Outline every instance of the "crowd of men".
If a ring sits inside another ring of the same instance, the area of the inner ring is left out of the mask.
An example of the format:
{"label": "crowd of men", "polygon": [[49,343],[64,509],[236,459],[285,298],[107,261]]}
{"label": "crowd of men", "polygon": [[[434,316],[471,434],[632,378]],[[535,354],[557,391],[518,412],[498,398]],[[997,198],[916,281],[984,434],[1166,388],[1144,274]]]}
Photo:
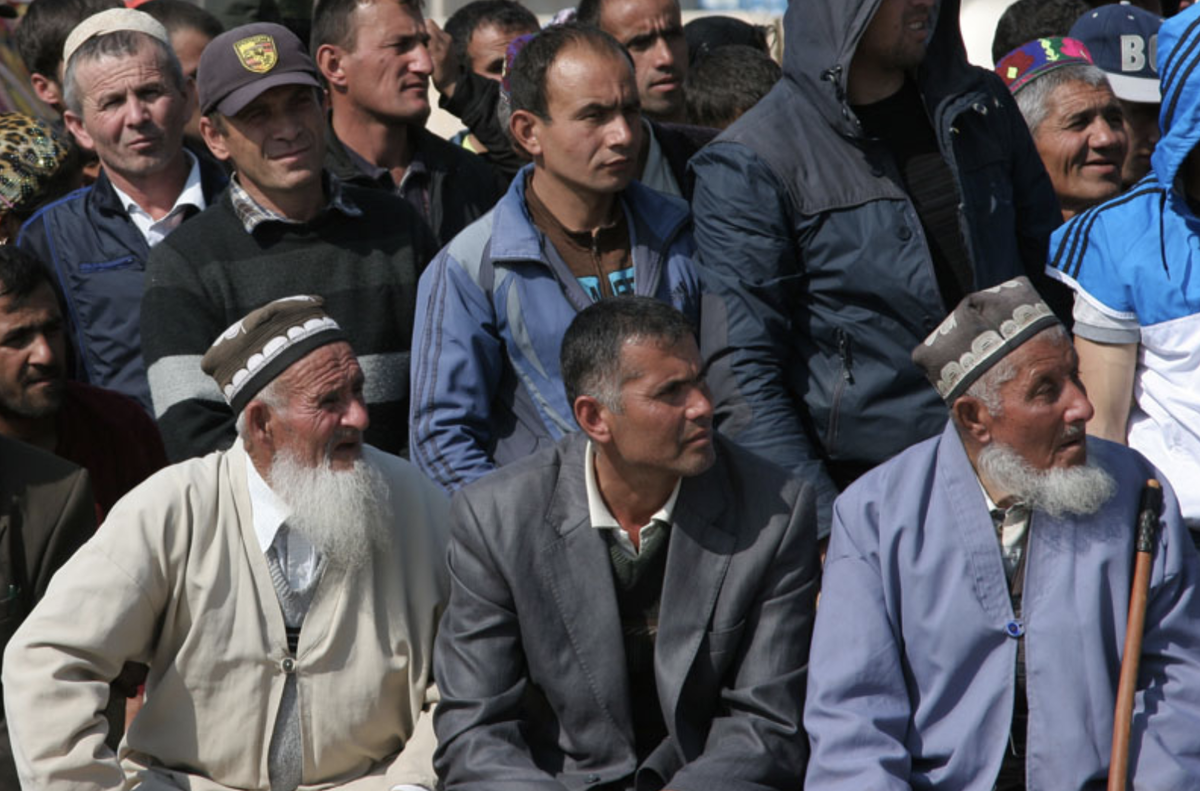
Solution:
{"label": "crowd of men", "polygon": [[[1098,788],[1118,769],[1133,787],[1184,791],[1200,785],[1200,496],[1189,484],[1200,471],[1200,347],[1189,334],[1200,304],[1191,258],[1200,266],[1200,9],[1058,0],[1013,3],[996,30],[994,70],[966,61],[956,0],[791,0],[779,66],[761,29],[724,17],[683,24],[678,0],[589,0],[544,26],[515,0],[474,0],[438,26],[417,0],[330,0],[203,9],[182,0],[33,0],[16,31],[34,91],[62,120],[0,116],[0,541],[0,788],[39,789],[626,791]],[[465,128],[450,141],[427,130],[431,83]],[[1118,680],[1135,667],[1128,719],[1119,717]]]}

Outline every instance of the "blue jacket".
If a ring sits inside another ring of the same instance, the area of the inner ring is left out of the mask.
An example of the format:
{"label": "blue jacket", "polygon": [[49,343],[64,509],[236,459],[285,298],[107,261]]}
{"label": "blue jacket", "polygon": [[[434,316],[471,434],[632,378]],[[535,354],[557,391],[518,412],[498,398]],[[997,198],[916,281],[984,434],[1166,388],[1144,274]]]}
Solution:
{"label": "blue jacket", "polygon": [[[440,252],[420,278],[417,301],[410,420],[410,456],[429,476],[448,490],[454,490],[492,470],[548,446],[577,429],[561,380],[559,357],[562,336],[574,316],[593,301],[529,217],[524,196],[526,167],[516,177],[494,209],[464,230]],[[692,264],[693,248],[686,204],[632,182],[620,196],[630,227],[636,294],[664,299],[698,323],[700,286]]]}
{"label": "blue jacket", "polygon": [[[1200,528],[1200,381],[1200,219],[1183,192],[1173,187],[1186,159],[1200,144],[1200,73],[1192,56],[1200,41],[1200,7],[1194,7],[1167,20],[1159,31],[1158,47],[1163,96],[1159,121],[1164,133],[1153,154],[1151,172],[1129,191],[1076,217],[1053,234],[1047,271],[1075,289],[1080,298],[1076,335],[1101,344],[1138,344],[1133,394],[1135,400],[1127,425],[1127,442],[1163,470],[1177,486],[1184,515],[1194,529]],[[1088,308],[1099,316],[1087,317]]]}
{"label": "blue jacket", "polygon": [[[724,313],[704,311],[709,342],[736,350],[712,373],[720,430],[761,455],[820,481],[822,522],[826,531],[835,488],[824,472],[827,461],[864,469],[941,430],[947,411],[909,355],[953,307],[943,304],[922,226],[889,152],[880,141],[866,137],[846,98],[848,70],[855,46],[880,0],[843,0],[839,2],[791,3],[786,14],[785,76],[766,97],[690,161],[697,180],[692,203],[701,276],[706,290],[724,301]],[[1049,234],[1062,221],[1053,190],[1014,100],[996,75],[966,63],[958,28],[959,1],[944,0],[924,63],[915,77],[945,159],[960,188],[959,222],[974,274],[973,291],[1025,273],[1040,286],[1056,287],[1042,272]]]}
{"label": "blue jacket", "polygon": [[[1030,519],[1020,620],[1014,618],[998,538],[981,488],[953,424],[939,437],[923,442],[858,480],[837,501],[810,657],[805,723],[812,744],[805,791],[909,791],[913,789],[991,791],[1008,743],[1014,698],[1018,635],[1024,634],[1028,715],[1026,762],[1029,791],[1102,791],[1108,770],[1115,700],[1128,614],[1136,522],[1142,484],[1159,473],[1135,451],[1095,438],[1088,441],[1089,461],[1107,470],[1117,482],[1116,495],[1093,516],[1055,518],[1035,510]],[[1200,560],[1181,521],[1174,493],[1165,485],[1165,506],[1152,562],[1148,606],[1132,727],[1130,788],[1160,791],[1192,791],[1200,777],[1200,644],[1195,637],[1200,615]]]}
{"label": "blue jacket", "polygon": [[[92,184],[43,207],[24,224],[17,240],[18,246],[34,254],[50,269],[64,298],[71,336],[76,356],[75,379],[128,395],[152,413],[149,388],[142,356],[140,322],[145,266],[150,250],[142,234],[131,221],[105,172]],[[208,157],[199,156],[202,186],[206,201],[210,203],[228,182],[223,170]]]}

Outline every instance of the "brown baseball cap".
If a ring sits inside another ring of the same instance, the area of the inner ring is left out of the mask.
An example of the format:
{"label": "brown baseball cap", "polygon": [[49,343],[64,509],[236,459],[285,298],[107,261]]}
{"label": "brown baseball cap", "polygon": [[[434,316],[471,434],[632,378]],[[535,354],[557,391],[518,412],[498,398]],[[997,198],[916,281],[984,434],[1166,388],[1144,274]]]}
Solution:
{"label": "brown baseball cap", "polygon": [[272,23],[253,23],[229,30],[211,41],[203,51],[197,73],[200,113],[207,114],[214,109],[225,116],[233,116],[268,89],[283,85],[308,85],[321,88],[316,67],[299,38],[285,27]]}

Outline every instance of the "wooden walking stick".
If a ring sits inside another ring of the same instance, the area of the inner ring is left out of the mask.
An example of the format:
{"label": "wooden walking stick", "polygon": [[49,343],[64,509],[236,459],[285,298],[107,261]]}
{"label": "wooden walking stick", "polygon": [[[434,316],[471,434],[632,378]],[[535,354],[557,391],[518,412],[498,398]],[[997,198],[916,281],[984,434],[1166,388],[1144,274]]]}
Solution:
{"label": "wooden walking stick", "polygon": [[1125,791],[1127,782],[1131,725],[1145,620],[1153,554],[1163,501],[1162,487],[1157,480],[1149,479],[1144,486],[1138,516],[1134,568],[1125,640],[1114,716],[1113,737],[1107,791]]}

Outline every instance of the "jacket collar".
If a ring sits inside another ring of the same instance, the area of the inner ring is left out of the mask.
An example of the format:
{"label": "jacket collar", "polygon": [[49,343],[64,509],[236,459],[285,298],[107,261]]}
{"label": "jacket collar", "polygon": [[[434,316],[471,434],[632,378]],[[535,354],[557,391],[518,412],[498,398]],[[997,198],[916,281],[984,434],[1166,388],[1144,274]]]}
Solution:
{"label": "jacket collar", "polygon": [[[628,217],[633,251],[644,249],[660,249],[677,235],[690,219],[688,205],[682,200],[653,191],[634,180],[618,197]],[[502,230],[494,232],[491,245],[491,256],[497,260],[545,260],[542,251],[542,235],[531,220],[525,202],[525,179],[534,167],[531,163],[522,168],[513,179],[507,191],[496,205],[493,228]],[[638,257],[635,253],[634,262],[638,265]]]}

